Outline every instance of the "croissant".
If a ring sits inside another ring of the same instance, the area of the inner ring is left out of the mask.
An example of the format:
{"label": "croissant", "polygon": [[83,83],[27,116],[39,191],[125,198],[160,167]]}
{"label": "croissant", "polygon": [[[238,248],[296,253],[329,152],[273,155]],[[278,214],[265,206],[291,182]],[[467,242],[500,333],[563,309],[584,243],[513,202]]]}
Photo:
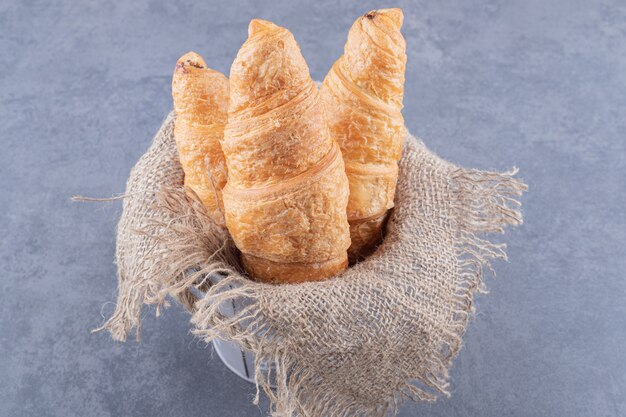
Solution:
{"label": "croissant", "polygon": [[347,267],[347,249],[350,244],[346,210],[349,188],[339,147],[329,134],[318,90],[311,79],[307,65],[292,34],[286,29],[267,21],[255,19],[249,25],[248,36],[231,67],[228,119],[222,144],[228,168],[228,181],[223,191],[226,225],[241,253],[243,266],[250,275],[259,281],[281,283],[321,280],[336,274]]}
{"label": "croissant", "polygon": [[321,93],[331,134],[339,144],[343,155],[350,187],[350,195],[347,209],[352,244],[348,251],[351,262],[371,252],[381,240],[388,212],[393,206],[398,170],[397,162],[401,155],[403,139],[406,133],[402,113],[406,58],[404,39],[400,31],[403,21],[403,12],[397,8],[372,11],[359,18],[350,29],[343,54],[328,73],[321,88]]}
{"label": "croissant", "polygon": [[172,93],[176,115],[174,134],[184,175],[184,184],[195,192],[206,208],[209,215],[218,225],[225,226],[221,192],[226,182],[227,176],[226,166],[220,142],[222,138],[227,118],[229,95],[229,81],[223,74],[208,68],[201,56],[194,52],[188,52],[177,61],[172,82]]}

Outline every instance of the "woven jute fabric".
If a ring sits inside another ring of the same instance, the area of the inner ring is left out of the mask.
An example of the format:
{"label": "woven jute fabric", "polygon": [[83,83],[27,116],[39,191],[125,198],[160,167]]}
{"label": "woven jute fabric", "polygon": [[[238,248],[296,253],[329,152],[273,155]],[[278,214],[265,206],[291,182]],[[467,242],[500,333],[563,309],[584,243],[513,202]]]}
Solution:
{"label": "woven jute fabric", "polygon": [[[522,224],[518,198],[526,187],[520,180],[513,178],[516,172],[498,173],[459,168],[431,153],[419,139],[407,134],[400,165],[395,204],[382,245],[371,256],[329,281],[288,285],[263,284],[249,280],[239,267],[237,251],[227,233],[211,222],[197,198],[182,186],[182,174],[173,137],[174,114],[167,116],[151,147],[131,172],[124,198],[123,212],[118,229],[116,258],[119,272],[119,297],[115,312],[102,328],[110,330],[115,339],[124,340],[132,327],[139,328],[142,303],[163,305],[170,296],[179,301],[192,313],[193,333],[207,341],[219,338],[234,341],[255,353],[257,372],[264,362],[274,365],[272,373],[255,372],[257,387],[268,394],[274,416],[380,416],[394,414],[402,400],[432,401],[440,394],[448,394],[448,370],[461,345],[476,293],[483,289],[483,272],[494,258],[506,258],[504,245],[487,241],[484,234],[502,232],[505,226]],[[220,314],[220,305],[236,301],[246,306],[231,318]],[[210,284],[209,276],[222,275],[219,284]]]}

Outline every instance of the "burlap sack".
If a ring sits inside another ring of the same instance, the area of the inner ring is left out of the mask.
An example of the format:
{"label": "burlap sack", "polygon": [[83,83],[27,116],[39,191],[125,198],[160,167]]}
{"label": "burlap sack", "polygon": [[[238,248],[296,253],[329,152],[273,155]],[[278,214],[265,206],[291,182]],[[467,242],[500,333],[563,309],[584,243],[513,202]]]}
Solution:
{"label": "burlap sack", "polygon": [[[492,243],[476,235],[503,231],[504,226],[522,224],[517,198],[526,186],[514,177],[515,171],[503,174],[458,168],[434,155],[418,140],[409,134],[405,141],[394,209],[389,221],[385,240],[373,255],[330,281],[289,285],[272,285],[253,282],[245,277],[238,265],[236,249],[227,235],[208,219],[201,204],[185,192],[173,136],[174,115],[168,115],[149,150],[134,167],[128,181],[118,233],[116,254],[119,273],[119,298],[115,312],[102,328],[110,330],[115,339],[124,340],[132,327],[138,328],[142,303],[162,305],[168,295],[182,302],[192,314],[193,332],[208,342],[216,337],[235,341],[256,354],[257,366],[264,360],[275,364],[275,372],[269,376],[257,371],[257,385],[267,392],[275,416],[338,416],[395,414],[397,405],[407,398],[418,401],[435,399],[438,393],[447,394],[448,368],[461,346],[461,339],[472,311],[473,295],[482,288],[483,270],[493,258],[506,258],[504,245]],[[245,298],[249,306],[231,318],[219,314],[219,304]],[[228,277],[212,287],[206,277],[218,273]],[[207,294],[198,300],[189,289],[199,288]],[[270,389],[269,378],[278,388]]]}

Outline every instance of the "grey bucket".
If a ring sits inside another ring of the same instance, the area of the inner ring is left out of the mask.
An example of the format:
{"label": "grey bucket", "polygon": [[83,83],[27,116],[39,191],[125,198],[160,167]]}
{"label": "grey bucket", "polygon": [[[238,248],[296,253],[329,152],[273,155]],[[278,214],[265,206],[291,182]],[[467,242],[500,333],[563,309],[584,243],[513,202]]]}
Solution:
{"label": "grey bucket", "polygon": [[[234,373],[241,378],[251,383],[255,383],[255,357],[254,353],[241,348],[238,344],[224,339],[216,339],[212,341],[215,351],[223,363]],[[227,317],[231,317],[237,312],[246,307],[245,301],[241,300],[234,300],[230,303],[223,303],[219,309],[220,313]],[[214,283],[219,282],[223,277],[216,274],[208,278]],[[265,373],[269,372],[270,368],[266,363],[261,363],[260,371]],[[203,293],[195,293],[201,297]]]}

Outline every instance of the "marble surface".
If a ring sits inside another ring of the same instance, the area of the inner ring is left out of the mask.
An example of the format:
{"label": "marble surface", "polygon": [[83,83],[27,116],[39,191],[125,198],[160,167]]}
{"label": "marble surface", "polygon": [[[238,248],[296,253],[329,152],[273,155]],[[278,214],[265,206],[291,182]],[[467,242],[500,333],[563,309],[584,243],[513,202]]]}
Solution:
{"label": "marble surface", "polygon": [[197,50],[213,68],[227,73],[252,17],[262,17],[292,29],[316,79],[321,79],[341,52],[347,31],[355,17],[373,8],[395,5],[404,7],[408,57],[405,108],[406,125],[440,155],[463,166],[502,170],[517,165],[531,189],[524,199],[525,225],[508,233],[510,263],[496,263],[498,278],[487,280],[491,295],[477,299],[478,313],[466,334],[464,347],[451,370],[451,396],[432,404],[405,404],[399,416],[601,416],[626,416],[626,182],[626,2],[591,0],[361,2],[320,0],[312,2],[280,1],[172,2],[145,0],[130,1],[0,1],[0,249],[0,416],[238,416],[264,416],[267,404],[251,405],[254,387],[231,374],[208,346],[192,337],[187,314],[175,306],[156,319],[152,309],[145,312],[142,342],[115,343],[105,334],[89,334],[111,311],[115,293],[114,236],[121,203],[95,205],[70,203],[71,195],[109,196],[122,191],[130,168],[145,149],[171,106],[170,77],[176,59],[188,50]]}

